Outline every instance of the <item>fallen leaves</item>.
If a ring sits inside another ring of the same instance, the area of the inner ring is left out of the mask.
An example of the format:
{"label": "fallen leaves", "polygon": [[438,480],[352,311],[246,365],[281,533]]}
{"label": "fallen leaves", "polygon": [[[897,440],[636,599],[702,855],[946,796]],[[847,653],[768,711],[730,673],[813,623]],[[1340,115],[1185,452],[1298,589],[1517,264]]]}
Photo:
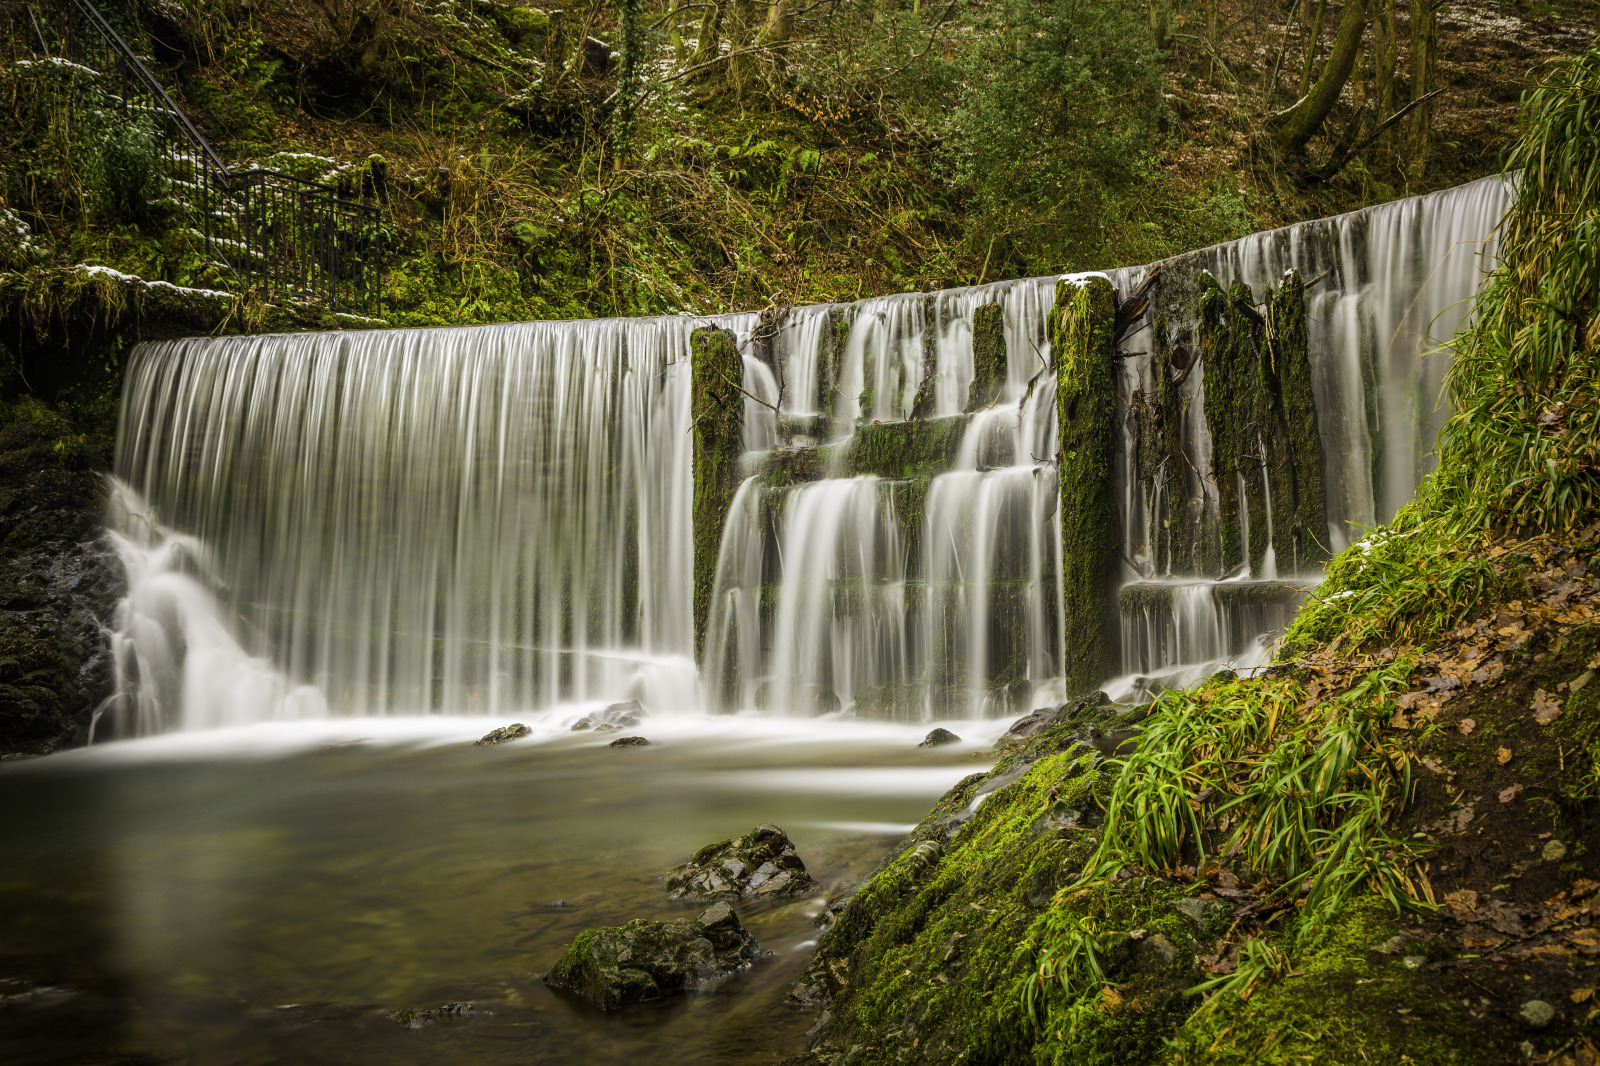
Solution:
{"label": "fallen leaves", "polygon": [[1541,725],[1549,725],[1559,717],[1562,712],[1562,701],[1542,688],[1538,688],[1535,693],[1532,708],[1535,720]]}
{"label": "fallen leaves", "polygon": [[1579,1004],[1586,1002],[1594,996],[1595,989],[1592,985],[1586,987],[1578,988],[1571,992],[1569,998],[1572,1003]]}
{"label": "fallen leaves", "polygon": [[1513,754],[1509,748],[1502,746],[1497,749],[1496,754],[1496,761],[1501,765],[1505,765],[1511,761]]}
{"label": "fallen leaves", "polygon": [[1475,815],[1474,807],[1470,804],[1451,811],[1448,816],[1448,831],[1458,834],[1464,832],[1466,828],[1472,821]]}

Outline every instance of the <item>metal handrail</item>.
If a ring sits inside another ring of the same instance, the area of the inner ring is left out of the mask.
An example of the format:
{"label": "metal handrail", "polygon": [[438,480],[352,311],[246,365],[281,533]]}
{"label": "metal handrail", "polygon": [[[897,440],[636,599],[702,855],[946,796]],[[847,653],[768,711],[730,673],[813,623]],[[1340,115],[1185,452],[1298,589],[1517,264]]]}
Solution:
{"label": "metal handrail", "polygon": [[[232,171],[91,0],[67,0],[67,13],[75,13],[106,46],[123,80],[122,106],[160,114],[170,188],[218,265],[242,283],[259,282],[265,290],[318,299],[335,310],[382,315],[383,248],[380,213],[375,205],[344,199],[336,187],[267,169]],[[43,52],[48,59],[51,53],[31,4],[27,7]],[[75,40],[75,34],[60,32],[62,59]]]}

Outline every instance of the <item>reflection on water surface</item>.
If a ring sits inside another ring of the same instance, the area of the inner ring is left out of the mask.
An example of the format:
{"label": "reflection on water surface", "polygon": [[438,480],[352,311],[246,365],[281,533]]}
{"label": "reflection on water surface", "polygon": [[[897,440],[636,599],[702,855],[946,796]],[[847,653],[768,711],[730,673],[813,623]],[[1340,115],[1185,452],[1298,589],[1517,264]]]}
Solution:
{"label": "reflection on water surface", "polygon": [[[694,914],[696,909],[665,901],[658,876],[700,846],[770,820],[784,827],[823,886],[862,877],[947,786],[981,766],[997,723],[955,725],[969,742],[933,752],[914,748],[923,728],[722,718],[646,722],[651,748],[613,751],[592,735],[550,735],[489,749],[464,742],[502,722],[357,720],[178,735],[0,767],[0,854],[0,1059],[9,1063],[744,1063],[779,1060],[800,1050],[812,1018],[781,1003],[815,936],[816,899],[738,905],[742,918],[772,956],[714,991],[606,1017],[554,995],[537,979],[583,927]],[[470,1002],[476,1012],[409,1031],[383,1012]]]}

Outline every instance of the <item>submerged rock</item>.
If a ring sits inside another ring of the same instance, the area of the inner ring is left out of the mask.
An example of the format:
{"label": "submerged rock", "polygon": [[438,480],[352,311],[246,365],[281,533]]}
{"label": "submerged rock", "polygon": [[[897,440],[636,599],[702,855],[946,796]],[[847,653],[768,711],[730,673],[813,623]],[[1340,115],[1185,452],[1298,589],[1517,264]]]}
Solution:
{"label": "submerged rock", "polygon": [[839,696],[831,689],[815,684],[800,685],[788,690],[786,703],[780,702],[780,690],[775,690],[772,681],[764,681],[758,687],[753,698],[758,710],[767,711],[785,710],[791,713],[816,717],[839,713],[842,706]]}
{"label": "submerged rock", "polygon": [[610,742],[607,746],[610,748],[629,748],[651,746],[647,738],[640,736],[627,737],[619,738]]}
{"label": "submerged rock", "polygon": [[432,1025],[443,1018],[469,1016],[476,1013],[472,1004],[451,1002],[434,1009],[412,1008],[384,1012],[384,1017],[407,1029],[418,1030]]}
{"label": "submerged rock", "polygon": [[594,730],[600,732],[618,731],[625,728],[633,728],[639,725],[646,712],[639,700],[635,699],[612,704],[600,711],[584,715],[571,725],[571,731],[581,731]]}
{"label": "submerged rock", "polygon": [[941,727],[930,731],[924,739],[917,747],[921,748],[931,748],[960,742],[961,738],[952,732]]}
{"label": "submerged rock", "polygon": [[530,735],[532,731],[529,727],[521,723],[514,723],[508,726],[495,729],[473,743],[479,746],[490,746],[508,742]]}
{"label": "submerged rock", "polygon": [[633,920],[622,926],[582,931],[543,980],[551,987],[573,993],[599,1009],[609,1011],[702,987],[749,965],[759,955],[759,947],[728,904],[721,901],[692,918],[669,921]]}
{"label": "submerged rock", "polygon": [[675,899],[720,900],[781,897],[813,892],[821,886],[809,875],[784,830],[770,824],[763,824],[738,840],[726,840],[700,849],[688,861],[669,872],[666,878],[670,896]]}

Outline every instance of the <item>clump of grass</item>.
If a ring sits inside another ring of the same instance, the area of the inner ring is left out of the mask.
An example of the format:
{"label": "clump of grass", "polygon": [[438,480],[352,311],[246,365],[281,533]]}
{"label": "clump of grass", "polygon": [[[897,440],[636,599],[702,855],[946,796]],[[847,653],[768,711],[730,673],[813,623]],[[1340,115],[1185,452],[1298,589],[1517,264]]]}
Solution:
{"label": "clump of grass", "polygon": [[1476,323],[1459,338],[1448,384],[1457,413],[1443,429],[1439,478],[1447,522],[1459,533],[1474,533],[1493,526],[1571,532],[1590,519],[1600,499],[1600,406],[1594,357],[1600,345],[1600,319],[1595,316],[1600,283],[1600,114],[1593,105],[1600,88],[1600,50],[1592,50],[1555,65],[1544,84],[1523,96],[1524,132],[1509,156],[1507,170],[1518,182],[1518,197],[1505,219],[1502,243],[1504,262],[1476,304]]}
{"label": "clump of grass", "polygon": [[1187,990],[1189,995],[1211,994],[1197,1013],[1203,1015],[1211,1012],[1231,994],[1241,1000],[1248,999],[1258,988],[1291,972],[1293,967],[1289,956],[1276,945],[1266,939],[1250,938],[1241,947],[1234,973],[1216,976]]}
{"label": "clump of grass", "polygon": [[1274,884],[1269,894],[1316,921],[1333,911],[1354,892],[1370,886],[1398,907],[1428,906],[1427,886],[1408,871],[1418,852],[1385,828],[1409,792],[1411,752],[1380,729],[1393,715],[1395,694],[1407,689],[1414,660],[1403,656],[1333,698],[1311,702],[1299,681],[1285,677],[1208,684],[1196,692],[1170,692],[1116,779],[1099,848],[1081,883],[1099,881],[1129,863],[1151,870],[1175,871],[1186,858],[1198,862],[1217,856],[1234,859]]}

